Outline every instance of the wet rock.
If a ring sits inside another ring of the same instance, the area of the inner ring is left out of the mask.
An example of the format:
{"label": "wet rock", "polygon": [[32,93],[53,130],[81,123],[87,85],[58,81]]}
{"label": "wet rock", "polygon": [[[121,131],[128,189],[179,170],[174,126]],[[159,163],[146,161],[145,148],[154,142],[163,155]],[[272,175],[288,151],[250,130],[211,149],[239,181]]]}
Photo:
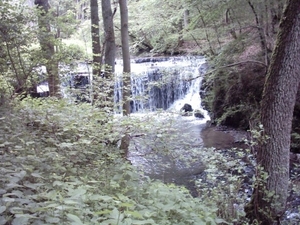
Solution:
{"label": "wet rock", "polygon": [[185,112],[192,112],[193,110],[192,106],[189,104],[185,103],[183,107],[182,107],[180,111]]}
{"label": "wet rock", "polygon": [[198,109],[194,110],[194,115],[196,118],[200,118],[200,119],[204,118],[204,115],[202,111]]}

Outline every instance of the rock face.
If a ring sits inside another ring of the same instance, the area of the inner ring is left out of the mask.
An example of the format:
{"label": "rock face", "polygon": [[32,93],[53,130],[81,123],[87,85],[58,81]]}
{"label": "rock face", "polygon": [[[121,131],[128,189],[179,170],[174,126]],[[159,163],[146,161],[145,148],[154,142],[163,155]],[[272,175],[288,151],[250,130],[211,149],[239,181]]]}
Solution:
{"label": "rock face", "polygon": [[185,112],[192,112],[193,110],[192,106],[189,104],[185,103],[183,107],[182,107],[180,111]]}

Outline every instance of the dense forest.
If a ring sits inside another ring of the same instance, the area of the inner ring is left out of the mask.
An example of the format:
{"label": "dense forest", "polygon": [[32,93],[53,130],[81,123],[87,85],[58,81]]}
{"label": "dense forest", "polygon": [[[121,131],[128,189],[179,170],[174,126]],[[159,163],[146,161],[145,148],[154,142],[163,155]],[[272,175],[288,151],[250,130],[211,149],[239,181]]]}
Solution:
{"label": "dense forest", "polygon": [[[163,1],[155,0],[1,0],[0,5],[0,163],[0,224],[213,224],[298,224],[300,215],[286,219],[287,200],[299,192],[297,165],[290,164],[290,152],[300,153],[300,104],[299,47],[300,4],[295,0],[167,0]],[[204,149],[182,141],[190,152],[189,157],[177,152],[176,140],[189,138],[175,132],[173,118],[157,119],[165,115],[138,117],[130,116],[131,85],[130,81],[131,59],[160,58],[173,56],[204,56],[208,65],[199,91],[203,106],[209,113],[213,125],[248,131],[251,136],[246,149],[232,149],[231,154],[225,155],[210,148]],[[201,175],[207,178],[195,180],[197,197],[192,196],[186,188],[150,179],[132,165],[128,158],[130,141],[138,138],[143,139],[142,145],[159,154],[168,155],[177,160],[200,158],[206,166]],[[79,62],[91,65],[93,77],[88,86],[90,93],[87,98],[80,90],[72,90],[71,95],[77,96],[77,100],[67,98],[62,86],[70,81],[68,75]],[[115,69],[116,60],[122,60],[122,99],[117,107],[123,112],[117,115],[114,101]],[[251,182],[253,193],[251,197],[241,191],[248,174],[243,173],[243,165],[236,155],[241,155],[256,170]],[[42,92],[37,91],[38,87],[45,83],[49,86]]]}

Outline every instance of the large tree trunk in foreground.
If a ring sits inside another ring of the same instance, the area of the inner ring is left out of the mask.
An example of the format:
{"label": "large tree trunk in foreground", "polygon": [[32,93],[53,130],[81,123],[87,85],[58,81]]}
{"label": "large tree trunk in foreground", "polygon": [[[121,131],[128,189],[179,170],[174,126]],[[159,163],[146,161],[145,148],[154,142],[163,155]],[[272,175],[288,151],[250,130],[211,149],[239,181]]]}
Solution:
{"label": "large tree trunk in foreground", "polygon": [[264,130],[264,135],[260,143],[258,143],[257,160],[258,167],[257,174],[257,180],[252,200],[245,209],[248,217],[253,221],[257,220],[259,224],[268,225],[272,224],[282,216],[285,211],[286,201],[288,196],[289,170],[290,135],[291,131],[293,112],[298,88],[300,80],[300,0],[289,0],[286,8],[280,26],[275,49],[272,58],[265,84],[261,106],[261,120]]}
{"label": "large tree trunk in foreground", "polygon": [[50,9],[50,6],[48,0],[35,0],[34,2],[35,4],[39,10],[38,18],[39,32],[39,39],[42,51],[43,57],[46,61],[46,68],[48,76],[48,81],[50,96],[55,96],[60,97],[61,93],[60,92],[60,85],[58,67],[58,63],[56,59],[55,58],[55,50],[54,41],[55,37],[51,33],[51,27],[49,21],[49,17],[48,13]]}

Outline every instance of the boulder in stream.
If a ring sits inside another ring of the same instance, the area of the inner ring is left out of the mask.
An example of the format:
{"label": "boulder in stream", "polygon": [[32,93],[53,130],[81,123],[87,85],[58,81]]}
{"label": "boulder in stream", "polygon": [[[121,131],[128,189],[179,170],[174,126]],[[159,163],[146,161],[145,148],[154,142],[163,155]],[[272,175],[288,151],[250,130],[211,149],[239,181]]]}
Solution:
{"label": "boulder in stream", "polygon": [[180,114],[183,116],[192,116],[193,114],[193,109],[191,105],[186,103],[184,105],[180,110]]}
{"label": "boulder in stream", "polygon": [[203,113],[200,109],[196,109],[195,111],[194,109],[194,116],[197,118],[203,119],[204,118],[204,114]]}
{"label": "boulder in stream", "polygon": [[189,104],[185,103],[183,107],[182,107],[180,111],[183,112],[192,112],[193,110],[192,106]]}

